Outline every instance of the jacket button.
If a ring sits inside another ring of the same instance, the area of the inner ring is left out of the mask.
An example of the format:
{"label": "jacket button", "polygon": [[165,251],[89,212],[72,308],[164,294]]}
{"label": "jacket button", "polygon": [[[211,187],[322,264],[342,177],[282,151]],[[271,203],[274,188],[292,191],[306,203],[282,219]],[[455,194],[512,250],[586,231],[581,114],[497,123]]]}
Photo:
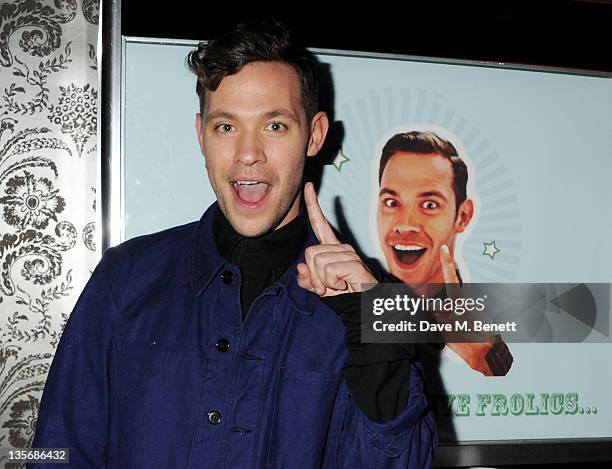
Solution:
{"label": "jacket button", "polygon": [[223,338],[220,338],[216,344],[218,351],[223,352],[227,352],[230,347],[230,343],[227,339]]}
{"label": "jacket button", "polygon": [[221,279],[224,283],[229,284],[233,279],[233,274],[231,271],[227,270],[224,270],[221,275]]}
{"label": "jacket button", "polygon": [[221,415],[218,411],[214,410],[209,412],[208,411],[207,419],[210,424],[216,425],[220,423],[221,421]]}

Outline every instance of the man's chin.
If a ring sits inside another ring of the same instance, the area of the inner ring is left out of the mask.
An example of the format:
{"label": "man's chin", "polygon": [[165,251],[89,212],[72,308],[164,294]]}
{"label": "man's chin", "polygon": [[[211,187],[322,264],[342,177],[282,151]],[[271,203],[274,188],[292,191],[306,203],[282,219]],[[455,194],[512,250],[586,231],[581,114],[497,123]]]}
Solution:
{"label": "man's chin", "polygon": [[260,236],[273,229],[273,217],[265,213],[265,210],[252,211],[236,206],[230,198],[229,205],[226,200],[224,203],[219,202],[220,209],[235,231],[243,236],[250,237],[255,237]]}
{"label": "man's chin", "polygon": [[428,276],[423,273],[421,269],[417,269],[410,271],[404,268],[405,269],[400,268],[396,265],[394,265],[391,272],[394,276],[401,280],[412,288],[416,287],[421,286],[427,283]]}
{"label": "man's chin", "polygon": [[425,274],[417,271],[413,272],[407,272],[401,269],[393,268],[390,273],[407,285],[419,295],[430,296],[435,295],[441,289],[440,285],[443,281],[436,283],[432,283],[434,276]]}
{"label": "man's chin", "polygon": [[421,282],[421,280],[416,272],[407,272],[395,265],[390,268],[391,274],[402,281],[404,283],[408,285],[412,285]]}
{"label": "man's chin", "polygon": [[261,216],[257,219],[251,219],[240,217],[234,217],[234,219],[229,219],[235,231],[243,236],[250,237],[257,237],[265,234],[274,229],[272,222],[267,223],[261,220]]}

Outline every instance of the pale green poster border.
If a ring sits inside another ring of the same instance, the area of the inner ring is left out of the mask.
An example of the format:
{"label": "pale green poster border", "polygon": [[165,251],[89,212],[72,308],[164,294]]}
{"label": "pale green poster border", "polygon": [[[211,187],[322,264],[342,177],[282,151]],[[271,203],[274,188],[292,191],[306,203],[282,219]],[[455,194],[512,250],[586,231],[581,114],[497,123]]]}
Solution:
{"label": "pale green poster border", "polygon": [[[112,224],[113,244],[129,237],[196,219],[214,197],[208,186],[202,164],[185,162],[199,156],[193,129],[193,116],[197,109],[193,80],[172,56],[194,45],[193,41],[140,40],[128,38],[124,44],[122,110],[121,164],[114,167],[113,181],[117,216]],[[417,126],[434,123],[460,136],[470,155],[486,167],[478,170],[477,178],[490,181],[484,187],[486,195],[495,196],[496,187],[502,187],[507,179],[520,186],[521,181],[507,167],[498,138],[473,124],[477,119],[463,115],[452,98],[424,87],[411,87],[372,86],[359,97],[336,103],[337,117],[359,129],[362,142],[376,141],[376,136],[367,138],[369,117],[388,124],[381,124],[383,129]],[[347,183],[351,190],[358,190],[357,206],[363,209],[360,217],[350,210],[348,216],[351,221],[361,219],[356,225],[365,245],[373,246],[371,230],[362,228],[373,225],[368,210],[372,160],[354,156],[356,150],[342,147],[332,165],[325,169],[321,194],[325,213],[334,213],[334,196],[342,192],[351,168],[359,169],[365,179]],[[422,58],[409,58],[379,54],[356,54],[315,50],[323,62],[327,58],[347,61],[410,62],[412,66],[448,66],[465,67],[483,74],[533,73],[610,81],[608,74],[582,73],[567,70],[531,69],[475,62],[449,61],[434,61]],[[504,234],[505,248],[513,251],[508,262],[498,267],[493,266],[477,246],[466,246],[467,253],[473,257],[481,256],[474,265],[481,274],[491,271],[498,281],[512,281],[518,279],[522,246],[521,239],[525,225],[516,189],[496,198],[502,213],[510,213],[514,224],[502,226],[509,230]],[[574,434],[523,436],[517,432],[497,435],[491,424],[497,424],[502,432],[508,429],[508,420],[519,416],[488,416],[489,423],[478,438],[458,438],[463,442],[488,442],[494,440],[540,440],[548,438],[612,438],[612,425],[600,428],[600,434],[579,431],[582,427],[570,421]],[[458,380],[476,380],[476,386],[483,388],[480,394],[505,395],[508,400],[515,394],[525,395],[531,393],[511,382],[506,392],[500,392],[500,383],[511,378],[476,379],[469,370],[453,370],[452,358],[447,358],[441,369]],[[148,153],[139,156],[142,166],[158,176],[146,181],[128,175],[139,172],[130,168],[138,145],[132,140],[144,137],[166,159],[172,162],[171,167],[161,165]],[[154,48],[155,54],[149,57],[151,69],[159,71],[161,76],[148,75],[146,82],[132,83],[131,77],[146,74],[146,66],[131,54],[138,48]],[[465,398],[456,392],[457,418],[466,418]],[[199,188],[189,193],[193,202],[191,213],[180,193],[183,188]],[[552,345],[543,359],[554,360],[566,353]],[[155,127],[147,128],[133,116],[144,116],[156,119]],[[176,176],[181,183],[165,192],[163,181]],[[133,219],[143,214],[149,217],[142,226],[130,229]],[[137,189],[144,184],[156,188],[146,197]],[[610,401],[596,411],[611,414]],[[597,279],[582,279],[600,282],[610,272],[602,271]],[[608,348],[593,355],[606,357],[612,355]],[[162,110],[167,119],[160,119],[151,106]],[[598,407],[589,403],[583,409],[582,417],[586,418],[586,410]],[[565,393],[574,392],[576,385],[558,391]],[[588,391],[590,382],[575,383]],[[535,369],[525,379],[537,377],[539,371]],[[546,423],[558,430],[557,422],[551,419]],[[374,145],[370,145],[371,151],[363,153],[370,157],[375,153]],[[533,427],[533,417],[521,425]],[[496,226],[493,222],[487,227],[493,234]],[[354,84],[359,78],[347,71]],[[163,208],[161,215],[155,213],[154,207]],[[478,242],[496,241],[492,236]],[[326,195],[325,187],[335,188]],[[467,393],[473,400],[477,393]],[[359,147],[357,137],[352,145]],[[535,392],[534,399],[542,397]]]}

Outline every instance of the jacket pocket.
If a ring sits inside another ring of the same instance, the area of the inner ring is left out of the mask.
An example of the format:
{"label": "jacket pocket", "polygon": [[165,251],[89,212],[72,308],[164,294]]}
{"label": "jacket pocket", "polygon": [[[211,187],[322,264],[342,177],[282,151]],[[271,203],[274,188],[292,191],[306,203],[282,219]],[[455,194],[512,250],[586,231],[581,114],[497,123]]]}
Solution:
{"label": "jacket pocket", "polygon": [[276,374],[275,387],[274,416],[269,447],[267,467],[275,468],[284,467],[319,468],[321,467],[335,401],[342,378],[341,373],[280,368]]}

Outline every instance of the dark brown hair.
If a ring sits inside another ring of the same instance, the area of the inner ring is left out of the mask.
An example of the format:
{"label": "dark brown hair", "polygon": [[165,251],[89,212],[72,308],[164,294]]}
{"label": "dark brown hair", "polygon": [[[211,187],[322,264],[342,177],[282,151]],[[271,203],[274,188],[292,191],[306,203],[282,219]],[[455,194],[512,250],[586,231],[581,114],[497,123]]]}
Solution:
{"label": "dark brown hair", "polygon": [[466,164],[458,155],[456,148],[448,141],[440,137],[433,132],[410,131],[410,132],[396,134],[388,140],[382,150],[379,168],[379,184],[380,184],[384,170],[389,160],[395,153],[402,152],[406,152],[420,154],[438,154],[448,159],[452,165],[453,175],[453,186],[456,202],[456,213],[458,213],[458,208],[467,198],[467,189],[468,173]]}
{"label": "dark brown hair", "polygon": [[302,102],[309,123],[318,110],[318,86],[313,55],[305,48],[294,41],[288,28],[278,20],[268,19],[257,21],[252,21],[239,24],[235,30],[207,42],[201,42],[196,50],[191,51],[187,57],[187,66],[197,77],[196,91],[200,101],[200,113],[204,110],[206,90],[215,91],[225,76],[236,74],[246,65],[252,62],[282,62],[293,66],[300,80]]}

